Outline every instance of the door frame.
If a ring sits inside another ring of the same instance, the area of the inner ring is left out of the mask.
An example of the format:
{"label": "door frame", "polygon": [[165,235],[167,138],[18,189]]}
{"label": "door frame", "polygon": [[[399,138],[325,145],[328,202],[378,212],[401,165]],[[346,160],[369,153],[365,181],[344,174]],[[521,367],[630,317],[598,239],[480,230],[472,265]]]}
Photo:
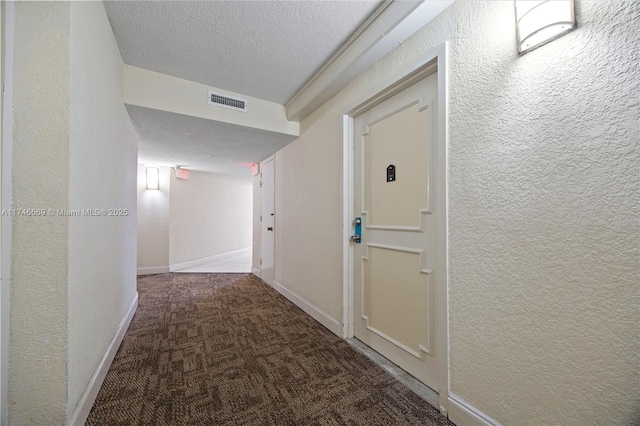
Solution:
{"label": "door frame", "polygon": [[[14,26],[14,2],[8,1],[0,4],[0,82],[1,86],[0,107],[0,208],[9,210],[12,206],[12,181],[11,177],[13,136],[13,64],[14,42],[13,36]],[[3,216],[0,221],[0,386],[0,424],[4,425],[8,424],[8,397],[10,318],[11,255],[12,221],[11,216]]]}
{"label": "door frame", "polygon": [[422,56],[413,64],[385,83],[381,84],[360,100],[345,110],[342,115],[343,163],[342,187],[343,207],[343,338],[353,338],[355,326],[354,309],[354,293],[355,289],[354,274],[354,244],[348,240],[353,232],[352,220],[355,216],[354,205],[354,155],[355,139],[354,128],[355,118],[363,112],[379,104],[422,79],[436,72],[438,82],[436,132],[435,148],[436,152],[437,181],[435,201],[442,214],[439,214],[437,246],[437,267],[439,272],[435,281],[436,319],[436,347],[438,351],[439,360],[437,373],[440,387],[439,398],[440,411],[446,415],[448,408],[449,380],[449,366],[448,285],[448,202],[447,185],[448,165],[447,161],[448,133],[448,61],[449,42],[447,41]]}

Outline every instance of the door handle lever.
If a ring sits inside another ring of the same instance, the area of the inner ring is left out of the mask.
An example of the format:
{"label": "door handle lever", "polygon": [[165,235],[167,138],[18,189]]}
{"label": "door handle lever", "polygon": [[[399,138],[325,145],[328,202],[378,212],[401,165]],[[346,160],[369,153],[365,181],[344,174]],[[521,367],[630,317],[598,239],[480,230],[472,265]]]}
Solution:
{"label": "door handle lever", "polygon": [[269,231],[273,231],[273,227],[267,227],[268,232]]}

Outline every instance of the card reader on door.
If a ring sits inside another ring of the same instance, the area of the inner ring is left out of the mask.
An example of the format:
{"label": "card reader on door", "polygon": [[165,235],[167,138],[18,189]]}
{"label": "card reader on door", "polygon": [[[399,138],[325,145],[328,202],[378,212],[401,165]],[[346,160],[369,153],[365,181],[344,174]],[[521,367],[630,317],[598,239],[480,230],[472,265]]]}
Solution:
{"label": "card reader on door", "polygon": [[356,217],[353,222],[355,229],[355,235],[350,236],[350,240],[358,244],[362,243],[361,242],[361,219],[360,217]]}

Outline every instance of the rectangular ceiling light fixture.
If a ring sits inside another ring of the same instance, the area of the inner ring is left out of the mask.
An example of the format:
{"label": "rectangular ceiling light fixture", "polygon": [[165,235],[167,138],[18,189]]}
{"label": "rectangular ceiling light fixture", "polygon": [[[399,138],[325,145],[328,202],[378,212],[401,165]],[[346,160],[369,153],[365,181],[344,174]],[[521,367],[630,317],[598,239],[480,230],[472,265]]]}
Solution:
{"label": "rectangular ceiling light fixture", "polygon": [[528,0],[515,0],[516,21],[518,52],[521,56],[530,51],[562,36],[576,28],[576,22],[574,4],[574,0],[546,0],[542,1]]}
{"label": "rectangular ceiling light fixture", "polygon": [[159,169],[155,167],[146,167],[146,186],[147,190],[159,190]]}
{"label": "rectangular ceiling light fixture", "polygon": [[222,94],[209,91],[208,94],[208,102],[210,105],[214,105],[235,110],[244,112],[248,112],[248,105],[246,100],[238,98],[233,98]]}

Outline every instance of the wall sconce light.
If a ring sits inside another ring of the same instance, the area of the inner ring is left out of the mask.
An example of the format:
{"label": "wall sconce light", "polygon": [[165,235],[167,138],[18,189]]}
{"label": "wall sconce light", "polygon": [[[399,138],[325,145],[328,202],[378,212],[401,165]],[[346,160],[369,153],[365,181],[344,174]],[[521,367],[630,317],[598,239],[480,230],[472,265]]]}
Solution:
{"label": "wall sconce light", "polygon": [[146,167],[146,188],[149,190],[159,190],[159,169],[155,167]]}
{"label": "wall sconce light", "polygon": [[574,4],[574,0],[546,0],[542,1],[528,0],[515,0],[516,22],[518,49],[518,53],[522,55],[530,51],[562,36],[574,29],[576,24]]}

